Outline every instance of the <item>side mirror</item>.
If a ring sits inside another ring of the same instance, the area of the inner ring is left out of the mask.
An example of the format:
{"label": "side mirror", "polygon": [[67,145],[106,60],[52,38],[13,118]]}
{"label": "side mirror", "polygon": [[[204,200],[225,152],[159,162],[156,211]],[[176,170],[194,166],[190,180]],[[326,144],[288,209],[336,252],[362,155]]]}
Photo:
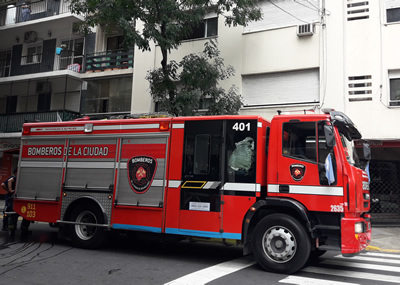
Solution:
{"label": "side mirror", "polygon": [[371,151],[370,147],[368,143],[363,143],[363,154],[365,159],[369,161],[370,159],[371,161]]}
{"label": "side mirror", "polygon": [[326,144],[329,148],[333,148],[335,145],[335,138],[334,134],[333,127],[329,125],[324,125],[324,132],[326,140]]}

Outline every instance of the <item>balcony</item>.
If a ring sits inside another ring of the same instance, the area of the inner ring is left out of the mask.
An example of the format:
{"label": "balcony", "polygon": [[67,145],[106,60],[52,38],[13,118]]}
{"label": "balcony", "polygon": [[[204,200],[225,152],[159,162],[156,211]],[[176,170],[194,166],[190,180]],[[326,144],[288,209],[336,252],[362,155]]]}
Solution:
{"label": "balcony", "polygon": [[124,69],[133,67],[133,50],[128,51],[124,50],[115,50],[113,51],[107,51],[94,53],[86,55],[85,68],[85,72],[96,72],[108,70]]}
{"label": "balcony", "polygon": [[5,26],[14,24],[48,17],[65,13],[69,13],[71,11],[69,7],[70,3],[67,1],[59,1],[46,0],[35,2],[30,4],[30,11],[22,5],[9,5],[4,9],[0,10],[0,26]]}
{"label": "balcony", "polygon": [[39,53],[26,56],[10,58],[4,60],[0,60],[0,78],[5,77],[23,75],[54,71],[63,70],[71,70],[78,73],[93,72],[99,72],[109,70],[115,70],[120,69],[133,68],[133,50],[129,51],[125,51],[119,50],[113,51],[99,52],[86,55],[87,56],[74,54],[74,51],[65,50],[59,55],[50,56]]}
{"label": "balcony", "polygon": [[62,120],[63,121],[70,121],[76,119],[81,115],[79,113],[63,110],[65,111],[58,111],[38,112],[7,114],[0,114],[0,131],[5,133],[10,132],[18,132],[22,131],[22,125],[26,122],[53,122]]}

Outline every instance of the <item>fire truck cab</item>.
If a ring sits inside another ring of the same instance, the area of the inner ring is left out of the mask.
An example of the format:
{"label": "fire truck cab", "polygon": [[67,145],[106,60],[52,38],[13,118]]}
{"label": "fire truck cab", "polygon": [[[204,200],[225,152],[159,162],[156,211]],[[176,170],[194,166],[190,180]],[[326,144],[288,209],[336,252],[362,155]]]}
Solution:
{"label": "fire truck cab", "polygon": [[17,187],[14,210],[28,220],[46,222],[59,225],[67,230],[72,241],[77,247],[96,248],[103,244],[109,231],[114,229],[147,232],[185,237],[230,239],[244,245],[244,254],[252,253],[263,268],[274,272],[291,273],[301,269],[309,258],[323,253],[329,249],[341,250],[344,255],[358,253],[370,243],[371,227],[369,215],[369,190],[368,175],[359,165],[351,142],[362,137],[351,121],[344,113],[333,111],[327,114],[279,115],[268,121],[259,116],[217,116],[74,121],[46,123],[26,123],[23,127]]}

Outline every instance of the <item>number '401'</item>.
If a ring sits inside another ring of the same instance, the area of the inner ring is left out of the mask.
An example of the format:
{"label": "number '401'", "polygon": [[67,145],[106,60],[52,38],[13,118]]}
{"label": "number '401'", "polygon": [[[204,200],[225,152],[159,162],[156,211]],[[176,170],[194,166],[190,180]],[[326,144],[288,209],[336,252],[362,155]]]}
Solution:
{"label": "number '401'", "polygon": [[233,125],[232,129],[236,131],[250,131],[250,123],[246,123],[240,122],[242,123],[237,122]]}

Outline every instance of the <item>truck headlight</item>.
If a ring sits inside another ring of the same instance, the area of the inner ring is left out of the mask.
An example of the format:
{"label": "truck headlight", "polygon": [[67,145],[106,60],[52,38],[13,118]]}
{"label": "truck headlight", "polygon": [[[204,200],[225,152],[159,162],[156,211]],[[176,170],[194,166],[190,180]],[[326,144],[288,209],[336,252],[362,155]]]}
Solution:
{"label": "truck headlight", "polygon": [[363,232],[363,222],[359,222],[355,223],[355,233],[358,234]]}

